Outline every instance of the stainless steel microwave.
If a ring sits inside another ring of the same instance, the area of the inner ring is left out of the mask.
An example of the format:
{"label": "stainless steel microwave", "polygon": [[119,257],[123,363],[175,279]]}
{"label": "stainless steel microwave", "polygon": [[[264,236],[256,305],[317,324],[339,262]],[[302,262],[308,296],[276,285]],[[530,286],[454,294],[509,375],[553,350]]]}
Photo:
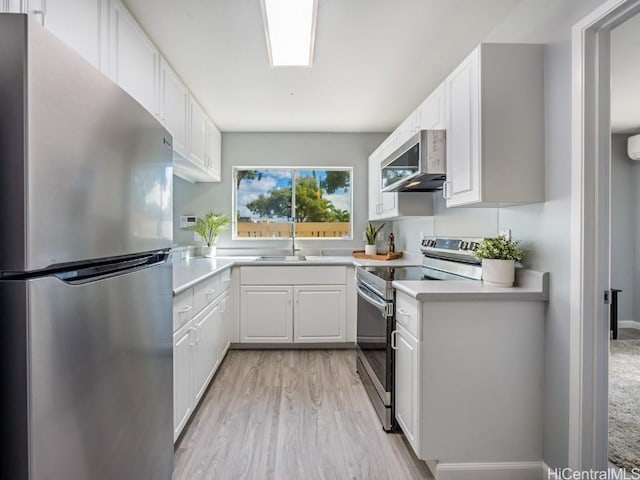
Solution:
{"label": "stainless steel microwave", "polygon": [[381,190],[385,192],[424,192],[441,190],[446,178],[446,130],[421,130],[413,136],[381,162]]}

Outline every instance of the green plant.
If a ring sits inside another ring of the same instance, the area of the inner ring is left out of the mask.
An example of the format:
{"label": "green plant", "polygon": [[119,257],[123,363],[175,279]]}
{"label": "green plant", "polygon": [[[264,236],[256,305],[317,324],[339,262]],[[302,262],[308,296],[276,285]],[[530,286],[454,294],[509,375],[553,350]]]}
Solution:
{"label": "green plant", "polygon": [[228,228],[232,221],[230,217],[219,213],[208,212],[202,217],[197,217],[195,225],[188,227],[188,230],[194,231],[200,235],[204,240],[209,248],[215,243],[220,232]]}
{"label": "green plant", "polygon": [[378,234],[382,229],[385,225],[384,223],[377,228],[374,226],[369,222],[365,230],[365,232],[366,240],[368,245],[375,245],[377,236]]}
{"label": "green plant", "polygon": [[514,241],[507,239],[503,234],[497,237],[485,238],[474,252],[476,257],[480,259],[488,259],[511,260],[520,261],[523,257],[525,252],[522,248],[518,247],[519,241]]}

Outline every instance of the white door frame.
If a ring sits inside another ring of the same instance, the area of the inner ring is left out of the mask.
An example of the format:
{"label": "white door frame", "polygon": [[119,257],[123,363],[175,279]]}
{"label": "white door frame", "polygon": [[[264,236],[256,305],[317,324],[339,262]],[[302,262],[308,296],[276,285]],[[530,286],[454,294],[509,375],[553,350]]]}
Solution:
{"label": "white door frame", "polygon": [[609,338],[608,307],[603,300],[604,291],[610,288],[610,256],[609,252],[610,230],[610,85],[609,48],[610,30],[640,11],[640,0],[609,0],[574,26],[572,33],[572,164],[571,209],[570,384],[569,451],[569,467],[576,470],[592,469],[604,470],[607,466],[608,430],[608,342]]}

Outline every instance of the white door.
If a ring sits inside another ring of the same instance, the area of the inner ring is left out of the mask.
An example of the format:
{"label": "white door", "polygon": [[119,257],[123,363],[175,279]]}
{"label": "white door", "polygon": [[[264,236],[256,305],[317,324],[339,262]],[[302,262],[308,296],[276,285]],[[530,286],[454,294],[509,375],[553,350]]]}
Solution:
{"label": "white door", "polygon": [[346,288],[343,284],[336,286],[302,286],[294,287],[294,296],[295,300],[294,311],[294,343],[303,343],[344,342],[346,326],[346,306],[345,302]]}
{"label": "white door", "polygon": [[217,350],[221,335],[220,328],[220,312],[217,304],[208,307],[194,319],[194,325],[196,329],[197,340],[196,343],[196,353],[194,373],[195,387],[195,396],[194,405],[198,402],[204,393],[211,378],[217,363],[218,354]]}
{"label": "white door", "polygon": [[477,202],[481,201],[479,133],[480,125],[479,110],[480,96],[479,83],[479,48],[472,53],[445,80],[446,87],[447,147],[447,182],[446,186],[447,206],[451,206]]}
{"label": "white door", "polygon": [[206,149],[206,130],[207,118],[206,113],[193,96],[189,96],[189,159],[196,164],[206,168],[206,161],[205,157]]}
{"label": "white door", "polygon": [[192,377],[193,351],[195,344],[195,331],[190,321],[189,323],[175,333],[173,337],[173,396],[174,442],[177,438],[188,420],[193,408],[193,396]]}
{"label": "white door", "polygon": [[101,7],[103,0],[50,0],[42,3],[44,8],[44,23],[46,27],[62,40],[74,49],[94,66],[100,69],[101,49],[102,38]]}
{"label": "white door", "polygon": [[189,103],[189,91],[177,75],[164,59],[161,59],[160,70],[160,118],[163,124],[172,135],[173,139],[173,150],[182,156],[186,158],[188,154],[187,147],[187,115]]}
{"label": "white door", "polygon": [[418,412],[418,386],[421,381],[419,377],[419,342],[406,330],[398,324],[394,341],[396,347],[395,356],[395,380],[396,384],[395,411],[396,419],[401,427],[408,441],[418,455],[419,448],[418,437],[419,433]]}
{"label": "white door", "polygon": [[289,286],[242,286],[240,294],[240,316],[241,342],[252,343],[293,343],[293,309],[292,305],[293,287]]}
{"label": "white door", "polygon": [[110,15],[110,38],[109,47],[110,51],[109,72],[111,78],[150,112],[154,115],[158,115],[158,94],[159,52],[134,19],[119,0],[110,1],[111,8]]}

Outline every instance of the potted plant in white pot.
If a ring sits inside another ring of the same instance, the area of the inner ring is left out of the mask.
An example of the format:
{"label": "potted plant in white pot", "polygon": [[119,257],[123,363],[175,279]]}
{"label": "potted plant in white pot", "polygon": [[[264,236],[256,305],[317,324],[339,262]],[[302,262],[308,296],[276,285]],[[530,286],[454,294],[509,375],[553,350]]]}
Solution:
{"label": "potted plant in white pot", "polygon": [[518,247],[519,241],[514,241],[507,239],[503,234],[497,237],[485,238],[474,252],[476,257],[482,260],[482,279],[485,284],[490,286],[505,287],[513,287],[515,278],[515,261],[521,261],[524,255],[524,250]]}
{"label": "potted plant in white pot", "polygon": [[366,243],[365,248],[365,255],[376,255],[377,253],[376,241],[378,233],[380,232],[385,225],[384,223],[377,228],[369,222],[365,230]]}
{"label": "potted plant in white pot", "polygon": [[220,233],[231,225],[232,222],[230,217],[219,213],[209,212],[202,217],[198,217],[195,224],[187,229],[197,232],[202,237],[206,244],[206,247],[202,247],[202,255],[205,257],[214,257],[216,254],[216,247],[217,239]]}

